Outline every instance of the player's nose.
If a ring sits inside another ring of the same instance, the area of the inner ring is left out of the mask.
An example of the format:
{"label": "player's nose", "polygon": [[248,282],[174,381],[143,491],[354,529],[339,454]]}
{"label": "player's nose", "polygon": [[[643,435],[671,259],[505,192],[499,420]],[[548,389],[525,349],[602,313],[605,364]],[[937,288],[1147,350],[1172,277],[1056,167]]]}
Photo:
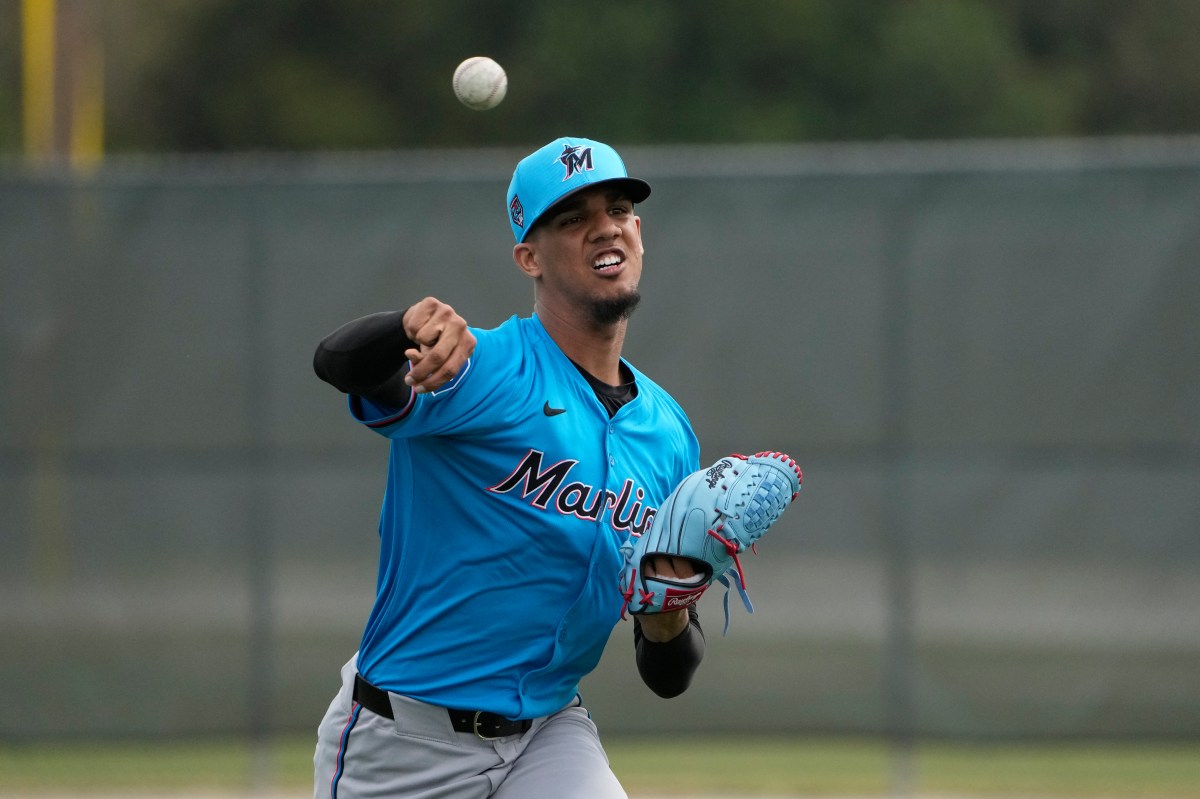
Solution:
{"label": "player's nose", "polygon": [[621,229],[615,220],[607,214],[600,214],[595,219],[591,228],[591,237],[593,241],[600,241],[614,239],[620,235]]}

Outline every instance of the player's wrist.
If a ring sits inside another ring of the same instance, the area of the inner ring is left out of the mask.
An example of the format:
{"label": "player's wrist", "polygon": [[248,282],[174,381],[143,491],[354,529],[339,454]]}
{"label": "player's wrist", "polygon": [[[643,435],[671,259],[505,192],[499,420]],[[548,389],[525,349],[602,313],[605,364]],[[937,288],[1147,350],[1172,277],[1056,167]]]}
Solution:
{"label": "player's wrist", "polygon": [[635,617],[641,625],[643,637],[653,643],[666,643],[676,638],[686,630],[689,624],[689,615],[686,609],[664,613],[650,614]]}

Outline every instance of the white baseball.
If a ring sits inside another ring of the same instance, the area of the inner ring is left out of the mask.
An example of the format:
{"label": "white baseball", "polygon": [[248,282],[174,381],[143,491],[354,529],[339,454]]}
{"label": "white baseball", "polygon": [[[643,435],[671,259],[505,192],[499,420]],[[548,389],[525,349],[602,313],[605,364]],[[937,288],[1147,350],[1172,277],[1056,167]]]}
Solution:
{"label": "white baseball", "polygon": [[502,67],[493,59],[483,56],[475,56],[465,60],[456,68],[453,78],[453,90],[458,99],[469,108],[482,111],[493,108],[504,99],[507,89],[507,77]]}

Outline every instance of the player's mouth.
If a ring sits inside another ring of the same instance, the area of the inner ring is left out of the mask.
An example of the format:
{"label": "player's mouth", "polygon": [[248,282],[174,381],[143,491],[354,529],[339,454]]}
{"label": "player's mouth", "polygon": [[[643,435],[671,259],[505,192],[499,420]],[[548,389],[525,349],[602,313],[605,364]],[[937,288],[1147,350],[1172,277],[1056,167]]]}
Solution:
{"label": "player's mouth", "polygon": [[596,256],[592,262],[592,270],[600,274],[613,274],[620,271],[626,259],[624,254],[618,251],[607,251]]}

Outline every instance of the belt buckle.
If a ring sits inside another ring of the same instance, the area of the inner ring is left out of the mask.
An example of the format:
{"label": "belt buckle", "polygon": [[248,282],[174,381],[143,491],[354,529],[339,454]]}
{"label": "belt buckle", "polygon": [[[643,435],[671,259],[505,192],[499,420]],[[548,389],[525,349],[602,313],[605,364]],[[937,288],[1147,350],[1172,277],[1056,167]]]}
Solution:
{"label": "belt buckle", "polygon": [[484,735],[480,730],[480,717],[484,711],[476,711],[474,715],[472,727],[474,732],[478,738],[486,741],[495,740],[502,736],[492,736]]}

